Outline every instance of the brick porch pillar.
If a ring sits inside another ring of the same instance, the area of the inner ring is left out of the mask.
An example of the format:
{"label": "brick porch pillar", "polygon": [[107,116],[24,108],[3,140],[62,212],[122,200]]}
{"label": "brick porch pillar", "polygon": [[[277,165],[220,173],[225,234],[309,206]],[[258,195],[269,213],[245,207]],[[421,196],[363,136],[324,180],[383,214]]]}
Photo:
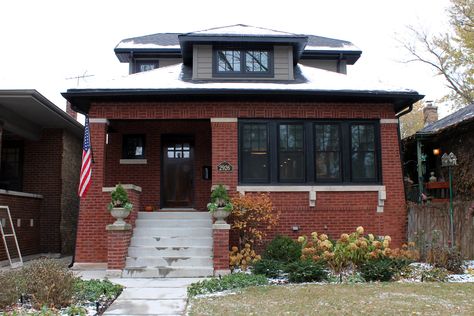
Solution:
{"label": "brick porch pillar", "polygon": [[75,258],[75,268],[79,268],[91,266],[105,267],[107,260],[107,236],[104,228],[111,221],[111,217],[107,209],[107,204],[110,199],[109,195],[103,193],[102,188],[104,187],[105,175],[105,159],[106,137],[108,120],[103,118],[90,118],[90,134],[93,157],[91,180],[91,184],[86,196],[80,199],[80,207],[77,230]]}
{"label": "brick porch pillar", "polygon": [[[138,213],[140,202],[140,196],[141,188],[137,186],[129,184],[124,184],[123,186],[127,191],[131,203],[134,205],[131,213],[125,220],[128,224],[125,226],[117,226],[110,224],[106,226],[107,236],[107,276],[112,277],[120,277],[122,270],[125,266],[128,249],[132,235],[133,230]],[[109,194],[115,187],[109,187],[107,188],[103,188],[103,192]]]}
{"label": "brick porch pillar", "polygon": [[[228,187],[230,195],[236,194],[236,188],[238,181],[238,125],[237,118],[211,118],[212,144],[212,186],[222,184]],[[221,275],[230,273],[229,264],[229,239],[230,225],[226,224],[213,224],[213,253],[214,275]],[[216,167],[223,162],[229,163],[232,167],[232,171],[221,171]]]}
{"label": "brick porch pillar", "polygon": [[213,254],[214,276],[230,274],[229,263],[229,236],[230,224],[213,224]]}

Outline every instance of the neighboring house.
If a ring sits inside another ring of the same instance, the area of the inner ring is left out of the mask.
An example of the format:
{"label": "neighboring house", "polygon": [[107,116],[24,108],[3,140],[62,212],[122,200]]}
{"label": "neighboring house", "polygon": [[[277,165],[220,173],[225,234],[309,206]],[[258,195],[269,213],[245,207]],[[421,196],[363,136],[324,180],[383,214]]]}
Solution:
{"label": "neighboring house", "polygon": [[[76,225],[79,206],[77,195],[78,174],[80,167],[81,151],[82,125],[35,90],[0,90],[0,133],[1,137],[0,196],[0,205],[9,206],[18,239],[21,252],[23,256],[45,253],[55,253],[72,254],[74,250]],[[7,259],[3,241],[0,244],[0,261]],[[5,211],[0,210],[0,219],[3,224],[8,224]],[[16,250],[13,246],[13,239],[7,238],[13,255],[17,257]],[[9,224],[6,229],[10,229]]]}
{"label": "neighboring house", "polygon": [[[295,237],[315,231],[327,233],[334,238],[361,225],[376,235],[391,235],[395,246],[406,240],[406,214],[399,146],[398,117],[410,111],[412,104],[424,97],[416,92],[346,76],[347,68],[358,60],[362,52],[350,42],[310,35],[299,35],[243,25],[236,25],[183,34],[163,33],[123,40],[114,50],[120,61],[130,64],[130,76],[103,83],[93,83],[88,88],[70,89],[63,94],[75,110],[90,117],[94,159],[91,190],[81,202],[76,253],[76,267],[92,264],[107,265],[108,269],[124,269],[124,275],[143,276],[204,275],[212,274],[212,256],[214,273],[228,269],[229,230],[220,226],[193,227],[204,220],[211,187],[217,184],[226,184],[232,193],[270,192],[275,210],[280,212],[279,224],[267,237],[283,234]],[[136,230],[123,232],[104,229],[113,220],[106,212],[110,189],[118,183],[126,184],[137,211],[152,205],[159,213],[132,215],[130,222],[136,225]],[[191,274],[189,266],[206,268]],[[177,228],[184,223],[188,228]],[[176,273],[181,269],[188,273]]]}
{"label": "neighboring house", "polygon": [[412,190],[407,190],[409,199],[415,201],[419,200],[418,193],[420,189],[424,192],[428,199],[436,201],[448,201],[448,175],[447,168],[443,168],[441,164],[441,157],[445,154],[454,153],[457,158],[457,166],[452,168],[453,174],[453,190],[455,198],[459,200],[472,200],[474,196],[474,172],[472,165],[474,158],[474,104],[470,104],[443,118],[438,120],[437,107],[431,106],[424,107],[425,127],[410,137],[403,139],[405,168],[407,176],[414,182],[411,187]]}

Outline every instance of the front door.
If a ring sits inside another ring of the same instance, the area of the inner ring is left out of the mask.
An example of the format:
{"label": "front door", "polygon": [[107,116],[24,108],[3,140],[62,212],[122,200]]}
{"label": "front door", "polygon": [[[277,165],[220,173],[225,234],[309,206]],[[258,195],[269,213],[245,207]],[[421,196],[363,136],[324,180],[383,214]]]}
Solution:
{"label": "front door", "polygon": [[193,207],[194,175],[193,169],[194,165],[194,158],[193,137],[187,136],[170,136],[164,135],[162,139],[162,175],[161,180],[162,208],[186,208]]}

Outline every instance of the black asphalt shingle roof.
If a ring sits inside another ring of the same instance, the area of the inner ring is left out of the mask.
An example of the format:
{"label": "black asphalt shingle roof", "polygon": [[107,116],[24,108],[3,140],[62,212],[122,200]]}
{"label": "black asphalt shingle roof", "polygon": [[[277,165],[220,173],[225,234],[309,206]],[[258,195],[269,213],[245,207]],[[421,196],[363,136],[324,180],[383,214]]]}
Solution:
{"label": "black asphalt shingle roof", "polygon": [[435,122],[428,125],[416,133],[419,134],[435,134],[440,132],[448,128],[453,127],[461,123],[466,123],[470,121],[474,121],[474,103],[473,103]]}

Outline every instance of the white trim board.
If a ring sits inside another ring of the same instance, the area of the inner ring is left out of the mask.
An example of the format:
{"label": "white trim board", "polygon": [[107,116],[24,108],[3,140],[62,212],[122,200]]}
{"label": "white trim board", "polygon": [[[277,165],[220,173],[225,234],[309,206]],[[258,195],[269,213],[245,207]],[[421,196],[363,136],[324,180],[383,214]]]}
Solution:
{"label": "white trim board", "polygon": [[210,119],[211,123],[234,123],[238,121],[238,119],[236,118],[212,118]]}
{"label": "white trim board", "polygon": [[147,164],[147,159],[120,159],[119,163],[122,164]]}
{"label": "white trim board", "polygon": [[316,207],[316,198],[317,192],[378,192],[378,199],[377,212],[383,212],[384,203],[386,199],[386,187],[383,185],[350,185],[346,186],[340,185],[312,186],[249,186],[246,185],[242,186],[237,186],[236,190],[243,195],[247,192],[309,192],[309,207]]}

